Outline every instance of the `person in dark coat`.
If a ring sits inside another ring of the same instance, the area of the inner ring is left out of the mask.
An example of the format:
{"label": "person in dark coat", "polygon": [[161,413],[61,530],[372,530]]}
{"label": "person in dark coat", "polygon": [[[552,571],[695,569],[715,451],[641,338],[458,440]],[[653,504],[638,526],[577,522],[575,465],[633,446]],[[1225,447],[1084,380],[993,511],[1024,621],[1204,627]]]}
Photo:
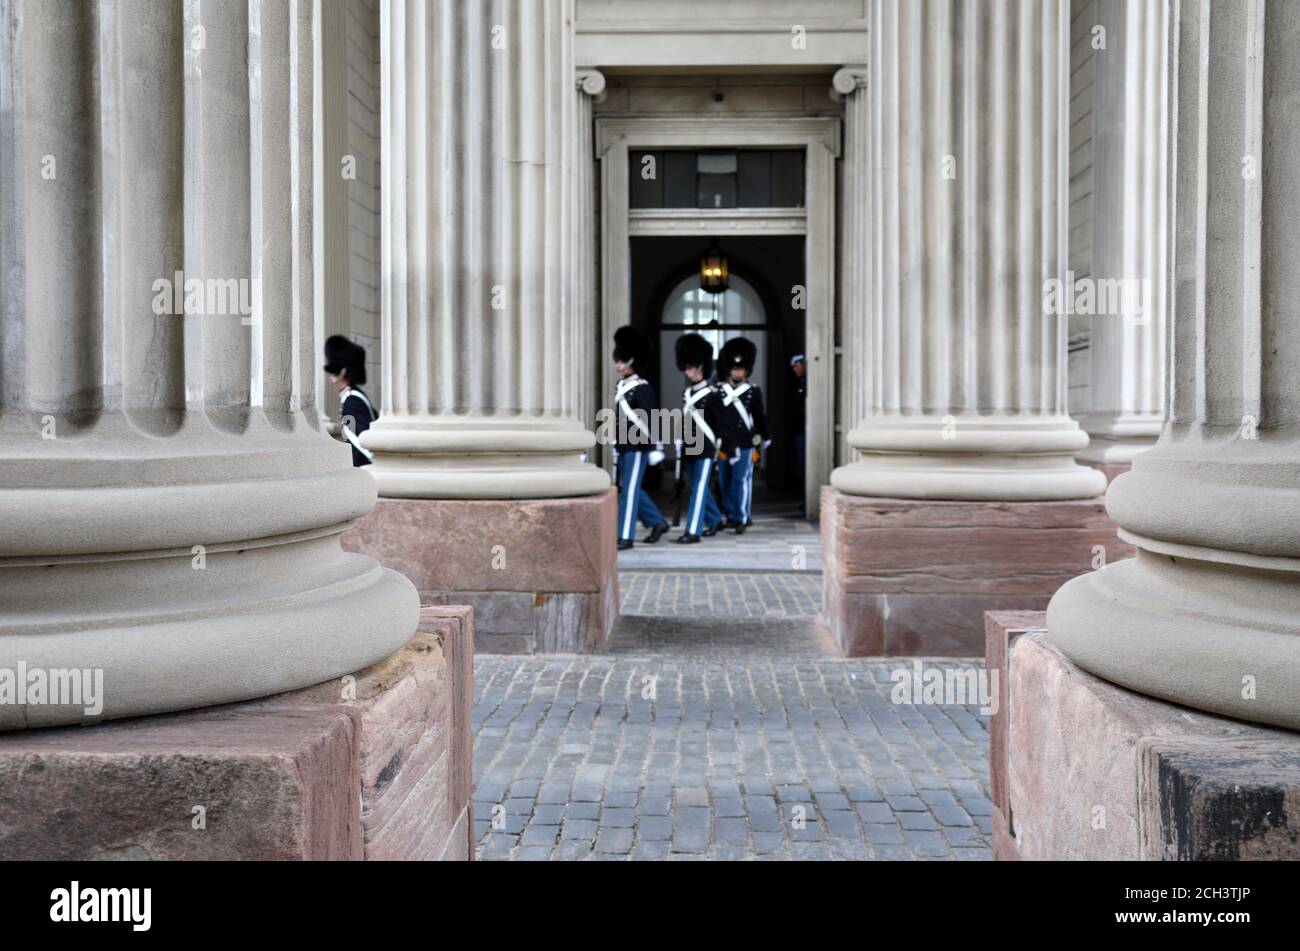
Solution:
{"label": "person in dark coat", "polygon": [[683,427],[700,438],[685,441],[685,462],[688,475],[689,502],[685,533],[674,542],[685,544],[699,543],[702,537],[716,534],[724,519],[711,490],[711,480],[727,421],[721,413],[721,397],[710,381],[714,363],[713,345],[700,334],[690,333],[677,339],[675,349],[677,366],[683,373],[687,383],[683,396]]}
{"label": "person in dark coat", "polygon": [[803,473],[805,462],[806,391],[807,386],[806,373],[806,360],[804,354],[796,354],[790,362],[793,379],[789,403],[790,431],[793,437],[799,485],[803,486]]}
{"label": "person in dark coat", "polygon": [[614,395],[614,406],[617,422],[614,454],[618,472],[619,496],[617,546],[619,550],[632,549],[637,520],[651,531],[642,541],[653,545],[668,531],[669,526],[642,483],[648,467],[662,463],[664,456],[661,445],[652,443],[652,418],[658,409],[656,396],[650,383],[639,375],[638,370],[650,364],[650,344],[646,337],[633,326],[625,326],[615,331],[613,357],[615,371],[619,377]]}
{"label": "person in dark coat", "polygon": [[722,447],[718,467],[726,525],[741,535],[751,522],[753,471],[759,449],[770,445],[769,429],[761,389],[748,381],[757,356],[757,346],[747,338],[737,337],[726,342],[718,357],[718,389],[722,399],[722,412],[729,422],[727,444]]}
{"label": "person in dark coat", "polygon": [[357,467],[369,465],[373,458],[373,453],[361,446],[360,437],[378,417],[378,413],[367,395],[359,388],[366,383],[365,349],[340,335],[333,335],[325,341],[325,370],[340,395],[341,406],[340,413],[341,433],[352,448],[353,465]]}

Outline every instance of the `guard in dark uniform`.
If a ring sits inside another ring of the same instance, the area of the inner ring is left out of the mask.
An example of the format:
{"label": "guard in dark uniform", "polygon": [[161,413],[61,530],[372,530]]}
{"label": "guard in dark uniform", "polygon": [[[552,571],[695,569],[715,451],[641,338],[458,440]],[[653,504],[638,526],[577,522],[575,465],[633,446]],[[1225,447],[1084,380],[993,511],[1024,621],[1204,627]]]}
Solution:
{"label": "guard in dark uniform", "polygon": [[361,446],[359,438],[379,416],[369,397],[359,388],[366,383],[365,349],[342,336],[336,335],[328,338],[325,343],[325,370],[341,396],[340,425],[342,437],[352,446],[353,465],[357,467],[370,465],[374,454]]}
{"label": "guard in dark uniform", "polygon": [[807,386],[806,371],[806,359],[804,354],[797,354],[791,359],[790,363],[793,380],[788,401],[789,429],[793,439],[795,453],[797,485],[802,489],[804,485],[806,406],[806,390]]}
{"label": "guard in dark uniform", "polygon": [[757,352],[755,344],[747,338],[739,337],[727,341],[719,355],[718,368],[718,390],[722,400],[723,414],[729,424],[718,467],[726,525],[740,535],[751,522],[754,465],[760,449],[765,450],[770,444],[770,434],[761,389],[747,380],[753,370]]}
{"label": "guard in dark uniform", "polygon": [[637,520],[651,530],[644,542],[654,545],[670,527],[642,484],[647,467],[662,463],[664,456],[661,445],[651,443],[651,417],[658,409],[655,393],[650,383],[639,376],[637,370],[649,364],[651,347],[644,335],[634,327],[625,326],[615,332],[613,356],[615,371],[619,377],[614,396],[614,407],[618,422],[614,450],[619,486],[618,529],[618,550],[632,549]]}
{"label": "guard in dark uniform", "polygon": [[710,380],[714,364],[712,344],[699,334],[691,333],[677,339],[675,349],[677,366],[687,378],[683,399],[683,425],[693,436],[684,447],[689,499],[685,532],[675,542],[685,544],[699,543],[702,537],[716,534],[724,519],[711,490],[711,481],[721,440],[720,434],[726,423],[721,412],[721,398]]}

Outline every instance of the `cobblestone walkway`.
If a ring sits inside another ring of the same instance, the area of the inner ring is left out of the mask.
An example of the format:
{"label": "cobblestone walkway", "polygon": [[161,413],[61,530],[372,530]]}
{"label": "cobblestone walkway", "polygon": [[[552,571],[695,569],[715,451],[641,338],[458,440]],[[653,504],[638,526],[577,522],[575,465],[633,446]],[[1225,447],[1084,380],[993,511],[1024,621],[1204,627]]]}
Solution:
{"label": "cobblestone walkway", "polygon": [[688,546],[674,544],[669,540],[680,534],[680,528],[653,546],[638,542],[633,549],[619,552],[618,563],[621,571],[672,570],[742,572],[766,571],[819,573],[823,569],[818,525],[799,520],[759,517],[745,535],[737,536],[728,530],[706,539],[700,544]]}
{"label": "cobblestone walkway", "polygon": [[[772,518],[758,521],[744,536],[724,535],[697,546],[645,545],[620,553],[622,614],[606,655],[591,657],[478,656],[475,660],[475,828],[481,859],[983,859],[991,857],[986,722],[974,705],[893,704],[891,672],[912,665],[840,659],[817,617],[821,596],[820,547],[815,523]],[[970,668],[961,660],[926,666]]]}
{"label": "cobblestone walkway", "polygon": [[669,617],[812,618],[817,616],[821,600],[821,575],[787,573],[745,574],[710,572],[646,572],[624,571],[620,573],[621,611],[623,615]]}
{"label": "cobblestone walkway", "polygon": [[[623,644],[632,653],[591,657],[480,656],[476,660],[475,817],[481,859],[988,859],[990,816],[986,767],[987,727],[975,706],[895,704],[890,699],[892,664],[819,657],[814,639],[790,647],[790,622],[761,621],[748,624],[785,633],[769,645],[753,644],[723,656]],[[726,619],[690,624],[703,644]]]}

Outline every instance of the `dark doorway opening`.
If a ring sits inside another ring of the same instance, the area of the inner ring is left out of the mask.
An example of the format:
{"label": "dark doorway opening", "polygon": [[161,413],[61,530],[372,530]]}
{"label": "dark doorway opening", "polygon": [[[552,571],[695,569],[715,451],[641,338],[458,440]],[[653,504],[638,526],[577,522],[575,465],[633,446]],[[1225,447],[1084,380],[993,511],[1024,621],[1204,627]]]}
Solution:
{"label": "dark doorway opening", "polygon": [[[631,322],[644,332],[658,350],[651,366],[642,371],[655,388],[661,407],[679,407],[684,381],[674,364],[673,343],[680,334],[697,331],[714,343],[715,353],[727,339],[744,335],[754,341],[759,353],[752,380],[763,388],[773,443],[762,458],[754,479],[753,517],[800,517],[804,508],[804,482],[794,438],[801,433],[802,407],[796,404],[791,358],[804,352],[805,241],[802,236],[720,236],[631,238]],[[730,261],[731,287],[722,295],[712,295],[700,290],[699,260],[715,240]],[[646,487],[661,505],[669,505],[673,487],[671,462],[647,476]]]}

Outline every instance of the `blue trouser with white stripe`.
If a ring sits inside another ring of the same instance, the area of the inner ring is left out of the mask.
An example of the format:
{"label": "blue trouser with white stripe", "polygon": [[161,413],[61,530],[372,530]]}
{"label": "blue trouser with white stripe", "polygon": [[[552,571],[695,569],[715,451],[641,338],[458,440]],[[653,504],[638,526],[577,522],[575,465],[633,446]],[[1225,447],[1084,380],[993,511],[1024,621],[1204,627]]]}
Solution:
{"label": "blue trouser with white stripe", "polygon": [[719,478],[722,494],[723,510],[728,520],[742,525],[748,523],[752,498],[752,450],[741,448],[739,456],[734,462],[730,459],[719,462]]}
{"label": "blue trouser with white stripe", "polygon": [[664,519],[649,494],[642,486],[649,452],[638,452],[620,453],[618,467],[620,487],[618,521],[618,537],[621,541],[634,539],[637,518],[649,529],[664,523]]}
{"label": "blue trouser with white stripe", "polygon": [[689,505],[685,531],[689,535],[699,535],[704,529],[718,525],[724,520],[711,491],[710,483],[715,461],[713,457],[698,457],[688,461]]}

